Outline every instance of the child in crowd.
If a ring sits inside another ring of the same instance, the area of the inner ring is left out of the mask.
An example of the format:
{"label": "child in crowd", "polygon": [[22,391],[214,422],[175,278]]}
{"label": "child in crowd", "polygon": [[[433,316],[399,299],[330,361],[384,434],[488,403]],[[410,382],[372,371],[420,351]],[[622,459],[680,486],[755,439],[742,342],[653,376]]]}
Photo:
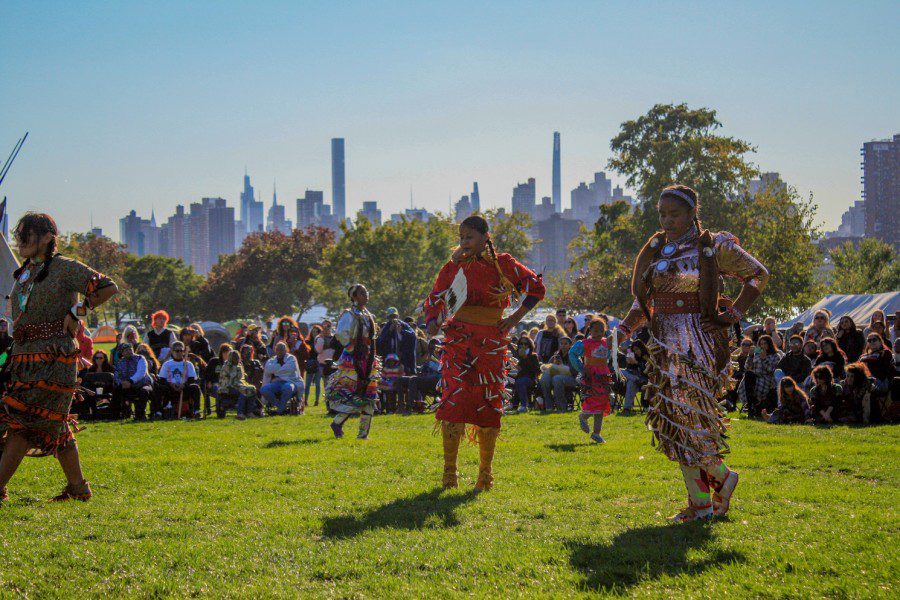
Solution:
{"label": "child in crowd", "polygon": [[764,408],[761,413],[763,419],[769,423],[776,424],[806,423],[810,417],[810,410],[809,401],[806,395],[791,377],[783,377],[779,383],[778,392],[778,406],[771,414]]}
{"label": "child in crowd", "polygon": [[810,393],[811,417],[813,422],[821,424],[829,424],[838,420],[842,415],[842,390],[841,386],[835,383],[831,369],[825,365],[819,365],[812,371],[812,378],[815,384]]}
{"label": "child in crowd", "polygon": [[397,384],[399,380],[404,374],[404,368],[397,354],[391,353],[386,356],[382,365],[381,376],[378,387],[383,401],[382,407],[382,412],[387,413],[395,413],[397,409],[398,388]]}
{"label": "child in crowd", "polygon": [[219,398],[225,394],[234,394],[238,395],[236,410],[238,420],[243,420],[247,417],[248,413],[252,416],[256,406],[256,388],[246,381],[240,354],[234,350],[229,344],[223,344],[220,349],[219,356],[222,362],[218,375],[218,390]]}
{"label": "child in crowd", "polygon": [[[591,323],[588,337],[575,343],[570,351],[570,364],[579,372],[583,389],[582,396],[582,410],[579,416],[579,423],[583,432],[589,433],[592,440],[598,443],[606,442],[600,434],[604,417],[611,412],[609,397],[611,380],[609,365],[609,350],[606,338],[607,322],[602,316],[595,316]],[[589,428],[588,416],[593,416],[593,431]]]}

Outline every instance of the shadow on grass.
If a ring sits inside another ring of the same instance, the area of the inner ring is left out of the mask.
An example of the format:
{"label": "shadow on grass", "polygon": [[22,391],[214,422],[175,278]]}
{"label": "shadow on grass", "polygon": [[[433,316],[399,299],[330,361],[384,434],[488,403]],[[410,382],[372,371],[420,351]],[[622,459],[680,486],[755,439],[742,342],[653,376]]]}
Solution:
{"label": "shadow on grass", "polygon": [[[473,490],[464,494],[444,493],[439,487],[408,498],[401,498],[357,516],[343,515],[326,519],[323,528],[323,536],[329,538],[347,538],[359,535],[369,530],[383,528],[406,529],[412,530],[427,527],[454,527],[460,523],[454,512],[457,507],[472,500],[477,495]],[[437,524],[431,525],[431,520],[436,520]]]}
{"label": "shadow on grass", "polygon": [[547,447],[548,449],[559,452],[575,452],[577,448],[582,447],[589,446],[592,444],[586,443],[566,443],[564,444],[548,444]]}
{"label": "shadow on grass", "polygon": [[[618,534],[609,545],[573,541],[565,543],[570,555],[570,564],[585,577],[584,586],[591,590],[622,593],[644,581],[654,580],[665,576],[694,575],[727,563],[745,560],[740,552],[707,547],[712,538],[713,526],[709,523],[698,522],[679,525],[661,525],[628,530]],[[695,559],[688,559],[688,553],[692,552],[701,556]]]}
{"label": "shadow on grass", "polygon": [[261,446],[266,449],[278,448],[288,446],[301,445],[305,445],[318,443],[322,440],[309,438],[292,440],[277,439],[273,440]]}

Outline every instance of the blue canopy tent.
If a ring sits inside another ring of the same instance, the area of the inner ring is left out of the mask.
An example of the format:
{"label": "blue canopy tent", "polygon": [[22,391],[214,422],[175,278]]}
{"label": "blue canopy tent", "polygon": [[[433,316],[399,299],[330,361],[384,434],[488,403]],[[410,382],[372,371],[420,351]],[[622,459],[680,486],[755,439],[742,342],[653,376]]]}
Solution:
{"label": "blue canopy tent", "polygon": [[867,325],[870,317],[877,309],[883,310],[889,319],[896,311],[900,310],[900,291],[876,294],[864,294],[854,295],[834,294],[828,295],[798,316],[779,325],[783,329],[788,328],[798,322],[802,322],[805,327],[809,327],[817,310],[826,309],[831,313],[833,320],[845,315],[850,316],[858,326]]}

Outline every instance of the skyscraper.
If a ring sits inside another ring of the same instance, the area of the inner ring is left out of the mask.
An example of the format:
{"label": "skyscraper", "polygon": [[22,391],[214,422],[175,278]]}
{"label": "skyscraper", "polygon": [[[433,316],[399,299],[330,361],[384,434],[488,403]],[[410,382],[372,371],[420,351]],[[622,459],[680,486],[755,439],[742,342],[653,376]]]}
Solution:
{"label": "skyscraper", "polygon": [[249,176],[245,170],[243,185],[243,189],[240,195],[240,218],[243,225],[243,229],[245,233],[250,231],[249,225],[250,221],[250,205],[255,199],[254,189],[251,184]]}
{"label": "skyscraper", "polygon": [[470,200],[473,212],[480,212],[480,196],[478,186],[478,182],[473,182],[473,190],[470,196]]}
{"label": "skyscraper", "polygon": [[345,150],[343,138],[333,138],[331,141],[332,165],[332,213],[338,222],[343,221],[346,215],[345,176]]}
{"label": "skyscraper", "polygon": [[263,203],[255,199],[255,191],[253,187],[250,183],[250,177],[245,173],[243,190],[240,195],[241,211],[241,219],[244,234],[256,233],[263,230],[264,224],[264,208]]}
{"label": "skyscraper", "polygon": [[513,189],[512,204],[512,212],[518,212],[527,214],[533,216],[535,211],[535,202],[536,196],[535,187],[535,179],[530,177],[526,183],[519,184]]}
{"label": "skyscraper", "polygon": [[562,213],[561,196],[561,175],[560,152],[560,136],[559,132],[554,132],[553,141],[553,154],[552,177],[552,201],[555,213]]}
{"label": "skyscraper", "polygon": [[305,197],[296,199],[296,211],[297,227],[303,229],[312,225],[319,225],[325,213],[324,208],[323,191],[318,191],[306,190]]}
{"label": "skyscraper", "polygon": [[382,223],[382,213],[378,206],[376,201],[364,201],[362,211],[359,211],[358,215],[367,219],[373,227],[379,227]]}
{"label": "skyscraper", "polygon": [[120,242],[126,246],[127,251],[141,257],[144,253],[142,225],[143,220],[137,215],[135,210],[131,210],[129,214],[119,220],[120,228]]}
{"label": "skyscraper", "polygon": [[292,225],[291,221],[286,219],[285,205],[277,205],[277,193],[273,183],[273,198],[272,205],[268,212],[267,224],[266,231],[273,232],[278,232],[290,234],[292,229]]}
{"label": "skyscraper", "polygon": [[900,134],[895,134],[891,140],[865,142],[861,151],[863,172],[863,193],[865,217],[865,236],[878,238],[896,247],[900,247]]}

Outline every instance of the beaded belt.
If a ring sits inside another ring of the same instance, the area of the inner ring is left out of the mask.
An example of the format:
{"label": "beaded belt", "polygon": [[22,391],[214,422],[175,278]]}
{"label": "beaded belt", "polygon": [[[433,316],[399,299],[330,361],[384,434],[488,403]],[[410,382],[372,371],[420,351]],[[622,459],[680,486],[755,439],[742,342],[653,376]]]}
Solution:
{"label": "beaded belt", "polygon": [[454,315],[454,319],[467,323],[486,326],[497,325],[503,317],[504,308],[498,307],[470,306],[467,305],[460,308]]}
{"label": "beaded belt", "polygon": [[655,293],[652,299],[653,311],[664,314],[681,314],[698,313],[701,311],[700,306],[699,293]]}
{"label": "beaded belt", "polygon": [[13,334],[14,341],[18,343],[23,343],[32,341],[49,339],[70,336],[65,327],[65,320],[43,322],[41,323],[15,326]]}

